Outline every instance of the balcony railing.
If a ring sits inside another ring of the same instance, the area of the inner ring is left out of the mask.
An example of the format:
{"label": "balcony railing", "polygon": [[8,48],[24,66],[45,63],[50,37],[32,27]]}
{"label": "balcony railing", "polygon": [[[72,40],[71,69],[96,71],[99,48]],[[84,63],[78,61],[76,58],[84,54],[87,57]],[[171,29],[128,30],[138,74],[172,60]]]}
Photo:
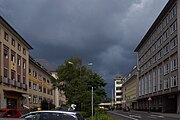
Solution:
{"label": "balcony railing", "polygon": [[23,83],[22,86],[23,89],[27,90],[27,84]]}
{"label": "balcony railing", "polygon": [[3,82],[5,85],[9,85],[10,83],[8,78],[4,77]]}
{"label": "balcony railing", "polygon": [[17,82],[16,86],[19,88],[21,88],[21,83],[19,82]]}
{"label": "balcony railing", "polygon": [[14,80],[10,80],[10,82],[11,86],[16,87],[16,81]]}

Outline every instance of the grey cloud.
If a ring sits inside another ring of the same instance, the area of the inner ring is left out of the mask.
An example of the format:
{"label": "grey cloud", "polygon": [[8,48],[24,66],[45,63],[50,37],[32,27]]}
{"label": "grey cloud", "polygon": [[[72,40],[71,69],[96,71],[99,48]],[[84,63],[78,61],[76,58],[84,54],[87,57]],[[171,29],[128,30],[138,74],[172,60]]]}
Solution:
{"label": "grey cloud", "polygon": [[136,63],[136,55],[133,51],[156,17],[167,2],[167,0],[25,0],[0,0],[0,14],[28,41],[33,47],[35,49],[30,52],[36,58],[40,58],[47,59],[55,68],[65,60],[71,57],[81,57],[85,65],[88,61],[94,62],[93,70],[101,74],[108,84],[106,88],[108,93],[110,94],[110,88],[112,88],[114,76],[118,73],[124,75],[128,73],[133,68]]}

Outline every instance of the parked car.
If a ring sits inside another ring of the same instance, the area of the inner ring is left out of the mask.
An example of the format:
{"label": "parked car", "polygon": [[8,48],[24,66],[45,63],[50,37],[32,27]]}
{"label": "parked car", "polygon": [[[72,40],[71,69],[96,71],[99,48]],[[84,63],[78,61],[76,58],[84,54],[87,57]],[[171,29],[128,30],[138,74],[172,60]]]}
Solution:
{"label": "parked car", "polygon": [[27,120],[84,120],[82,116],[78,113],[74,112],[61,111],[55,110],[43,110],[41,111],[37,111],[31,112],[20,117],[21,118],[25,118]]}
{"label": "parked car", "polygon": [[21,116],[20,112],[16,109],[2,108],[4,109],[0,109],[0,118],[17,118],[21,117]]}

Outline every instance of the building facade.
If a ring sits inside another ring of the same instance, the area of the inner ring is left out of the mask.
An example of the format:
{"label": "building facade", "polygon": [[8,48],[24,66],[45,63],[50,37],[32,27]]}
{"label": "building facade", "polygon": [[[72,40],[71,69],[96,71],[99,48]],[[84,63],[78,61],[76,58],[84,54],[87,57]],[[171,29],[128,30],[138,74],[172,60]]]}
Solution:
{"label": "building facade", "polygon": [[29,87],[29,105],[31,108],[40,107],[41,107],[41,104],[42,100],[46,100],[49,104],[51,102],[53,105],[55,102],[54,97],[54,89],[52,84],[51,81],[52,78],[51,73],[50,73],[37,62],[31,57],[29,57]]}
{"label": "building facade", "polygon": [[168,2],[157,18],[148,31],[139,44],[135,50],[137,53],[137,64],[139,71],[138,78],[139,78],[138,98],[139,110],[146,110],[166,112],[173,112],[180,113],[180,73],[178,72],[180,67],[180,37],[180,29],[179,31],[180,25],[180,0],[169,0]]}
{"label": "building facade", "polygon": [[116,75],[114,79],[115,85],[115,89],[114,87],[115,91],[115,96],[114,94],[115,98],[114,96],[115,100],[115,105],[118,109],[118,107],[121,108],[122,106],[122,79],[123,79],[120,75]]}
{"label": "building facade", "polygon": [[27,104],[28,100],[28,80],[29,76],[28,72],[29,64],[29,50],[33,48],[15,31],[0,15],[0,108],[14,108],[21,109],[24,104]]}
{"label": "building facade", "polygon": [[122,90],[123,92],[123,99],[122,103],[124,108],[129,107],[131,109],[138,109],[137,99],[138,95],[137,93],[138,89],[138,84],[137,71],[137,67],[135,66],[131,72],[123,78]]}

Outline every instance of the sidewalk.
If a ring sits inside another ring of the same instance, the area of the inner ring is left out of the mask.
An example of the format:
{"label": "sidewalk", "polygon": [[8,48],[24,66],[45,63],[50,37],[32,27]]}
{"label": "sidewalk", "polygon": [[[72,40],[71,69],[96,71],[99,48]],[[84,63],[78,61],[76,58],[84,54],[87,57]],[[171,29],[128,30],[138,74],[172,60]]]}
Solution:
{"label": "sidewalk", "polygon": [[[168,113],[154,112],[150,112],[151,113],[149,114],[159,115],[166,116],[166,117],[179,118],[180,120],[180,114],[172,113]],[[132,110],[129,112],[140,113],[149,113],[148,111],[140,111]]]}

